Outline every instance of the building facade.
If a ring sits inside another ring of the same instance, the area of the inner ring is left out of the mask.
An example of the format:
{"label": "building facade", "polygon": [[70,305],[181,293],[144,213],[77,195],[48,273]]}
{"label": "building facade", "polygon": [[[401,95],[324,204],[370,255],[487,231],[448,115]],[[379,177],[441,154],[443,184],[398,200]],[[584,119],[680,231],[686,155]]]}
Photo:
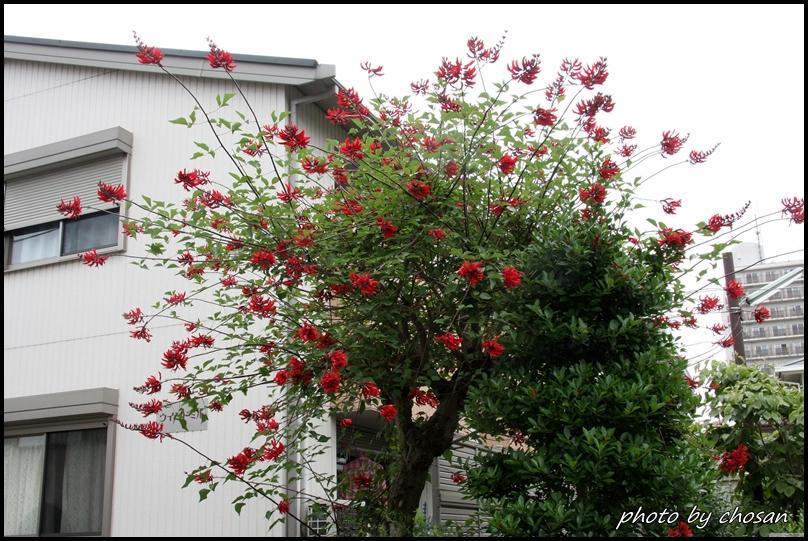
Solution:
{"label": "building facade", "polygon": [[[757,323],[750,309],[746,307],[742,314],[742,322],[745,358],[748,363],[778,373],[783,380],[802,384],[804,377],[802,361],[804,357],[804,275],[782,288],[761,303],[770,310],[771,318],[761,323]],[[733,247],[733,256],[736,272],[736,279],[742,283],[748,296],[753,294],[763,287],[796,268],[804,268],[804,262],[800,260],[769,263],[765,261],[756,263],[764,258],[762,247],[753,243],[744,243]]]}

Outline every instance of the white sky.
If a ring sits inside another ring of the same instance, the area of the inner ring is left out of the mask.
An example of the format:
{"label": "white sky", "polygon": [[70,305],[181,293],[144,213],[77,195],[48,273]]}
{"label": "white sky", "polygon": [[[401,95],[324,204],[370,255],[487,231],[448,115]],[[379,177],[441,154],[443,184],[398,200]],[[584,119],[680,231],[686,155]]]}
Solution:
{"label": "white sky", "polygon": [[[373,83],[377,90],[391,94],[408,92],[408,82],[430,76],[444,56],[464,56],[467,37],[476,36],[493,45],[506,29],[509,35],[500,62],[488,68],[486,81],[505,70],[505,62],[537,52],[543,56],[543,84],[555,73],[561,58],[579,56],[585,63],[601,56],[608,56],[610,77],[603,91],[612,95],[617,105],[601,122],[615,128],[627,123],[638,129],[640,148],[658,142],[662,131],[672,129],[691,134],[686,150],[722,144],[705,165],[677,167],[657,177],[644,196],[683,198],[683,209],[665,222],[685,229],[715,213],[731,213],[751,199],[750,216],[779,210],[781,197],[804,195],[804,6],[548,6],[497,5],[455,6],[307,5],[297,6],[225,5],[170,6],[164,5],[4,5],[4,34],[117,44],[132,44],[131,31],[136,30],[148,44],[165,48],[206,49],[205,37],[210,36],[224,49],[236,53],[312,58],[336,66],[339,81],[367,94],[367,81],[358,64],[365,59],[384,66],[385,77]],[[804,248],[804,228],[782,222],[761,227],[760,235],[767,257]],[[785,259],[803,259],[802,251]],[[742,240],[755,241],[751,233]]]}

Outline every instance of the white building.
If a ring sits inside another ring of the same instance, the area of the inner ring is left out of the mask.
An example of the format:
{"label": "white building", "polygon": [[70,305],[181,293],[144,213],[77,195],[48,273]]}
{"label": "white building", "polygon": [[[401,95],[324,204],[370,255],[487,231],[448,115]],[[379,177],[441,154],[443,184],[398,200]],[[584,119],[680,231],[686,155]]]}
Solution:
{"label": "white building", "polygon": [[[804,376],[802,360],[804,356],[804,275],[779,290],[761,304],[770,309],[771,317],[762,323],[757,323],[751,310],[745,308],[742,321],[745,357],[750,365],[772,369],[784,380],[802,384]],[[804,268],[803,260],[769,263],[765,261],[758,263],[764,256],[762,247],[754,243],[743,243],[732,248],[733,258],[736,271],[736,279],[743,284],[747,295],[751,294],[796,268]]]}
{"label": "white building", "polygon": [[[192,451],[171,441],[154,442],[109,422],[114,416],[131,423],[140,420],[127,403],[144,401],[132,388],[154,373],[163,350],[177,336],[179,323],[153,327],[152,343],[132,340],[120,314],[160,299],[176,278],[170,270],[143,270],[129,263],[145,253],[145,245],[122,236],[118,215],[86,210],[78,221],[66,221],[54,208],[61,198],[78,194],[86,201],[94,200],[98,181],[124,184],[132,201],[146,194],[156,199],[180,201],[184,194],[172,182],[177,171],[188,167],[195,141],[208,140],[208,126],[200,122],[188,130],[167,121],[190,113],[193,103],[183,89],[153,66],[139,65],[134,47],[5,36],[4,49],[4,534],[87,534],[121,536],[300,536],[300,527],[292,520],[269,529],[265,514],[271,505],[253,500],[237,516],[229,502],[243,491],[235,482],[221,486],[201,504],[196,490],[180,488],[187,472],[205,462]],[[335,102],[335,67],[304,59],[234,55],[239,67],[233,72],[259,116],[284,111],[322,148],[326,139],[343,139],[345,134],[324,120],[324,110]],[[252,429],[235,414],[243,407],[258,408],[265,400],[252,396],[233,402],[223,415],[212,415],[207,424],[193,423],[181,437],[219,461],[237,452],[250,438]],[[164,63],[206,104],[214,104],[216,96],[235,91],[223,71],[210,69],[205,52],[166,50]],[[434,463],[432,478],[442,482],[427,486],[421,501],[426,516],[433,521],[465,518],[477,507],[460,499],[450,477],[452,468],[442,459]],[[324,420],[320,432],[332,438],[329,451],[314,462],[318,472],[334,476],[358,449],[372,452],[373,418],[356,418],[357,446],[348,449],[338,445],[335,419]],[[92,249],[115,256],[101,269],[89,269],[79,262],[76,253]],[[230,167],[222,156],[201,165],[215,176],[226,177]],[[305,480],[297,489],[316,493],[316,487]],[[234,109],[247,109],[237,95],[230,103]],[[296,515],[306,517],[306,508],[292,508]],[[128,216],[140,216],[134,207]]]}

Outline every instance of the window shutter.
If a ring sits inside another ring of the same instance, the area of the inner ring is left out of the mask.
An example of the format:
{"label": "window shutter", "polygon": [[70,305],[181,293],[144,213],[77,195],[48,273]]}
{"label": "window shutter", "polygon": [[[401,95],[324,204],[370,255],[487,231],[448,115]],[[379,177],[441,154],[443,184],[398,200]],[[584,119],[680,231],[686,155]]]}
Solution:
{"label": "window shutter", "polygon": [[62,199],[67,200],[79,195],[84,208],[83,214],[94,212],[89,206],[99,209],[112,208],[116,205],[99,201],[96,193],[99,181],[113,185],[124,184],[124,173],[126,154],[115,155],[30,175],[6,181],[4,204],[4,232],[58,220],[65,218],[57,210],[57,206]]}

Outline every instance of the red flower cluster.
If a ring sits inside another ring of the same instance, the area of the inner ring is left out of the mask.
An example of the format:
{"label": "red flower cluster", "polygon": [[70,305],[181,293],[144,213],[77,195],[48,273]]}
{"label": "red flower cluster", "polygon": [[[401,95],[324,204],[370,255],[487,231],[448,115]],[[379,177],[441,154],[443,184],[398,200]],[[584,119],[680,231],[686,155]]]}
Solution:
{"label": "red flower cluster", "polygon": [[241,476],[244,474],[255,458],[255,450],[246,446],[243,451],[238,454],[231,457],[227,460],[227,464],[236,476]]}
{"label": "red flower cluster", "polygon": [[250,301],[248,302],[247,309],[251,312],[262,318],[270,317],[276,313],[276,304],[272,299],[256,294],[255,294],[250,296]]}
{"label": "red flower cluster", "polygon": [[433,237],[435,240],[439,241],[443,240],[446,236],[446,233],[440,228],[436,228],[434,229],[430,229],[427,233],[427,235]]}
{"label": "red flower cluster", "polygon": [[716,145],[711,149],[706,151],[702,151],[692,150],[689,155],[689,162],[692,164],[697,164],[704,163],[709,156],[715,151],[718,145]]}
{"label": "red flower cluster", "polygon": [[380,395],[380,391],[378,387],[375,383],[371,382],[363,383],[361,391],[364,398],[369,399],[373,397],[377,397]]}
{"label": "red flower cluster", "polygon": [[187,366],[188,360],[187,352],[189,348],[189,344],[186,342],[174,341],[169,349],[163,354],[161,363],[164,368],[171,370],[177,370],[177,368],[181,368],[185,370]]}
{"label": "red flower cluster", "polygon": [[771,313],[769,309],[765,306],[760,306],[756,307],[754,311],[754,318],[757,323],[761,323],[767,320],[771,317]]}
{"label": "red flower cluster", "polygon": [[663,212],[670,215],[675,214],[677,208],[681,207],[681,200],[674,200],[671,198],[667,198],[660,201],[663,206]]}
{"label": "red flower cluster", "polygon": [[359,160],[363,159],[365,155],[362,151],[362,140],[358,137],[352,139],[348,136],[339,147],[340,153],[353,160]]}
{"label": "red flower cluster", "polygon": [[305,132],[293,124],[287,124],[283,129],[279,131],[278,136],[281,141],[281,144],[285,145],[289,150],[293,152],[299,149],[307,147],[310,141],[310,137],[306,136]]}
{"label": "red flower cluster", "polygon": [[151,422],[139,424],[134,426],[133,428],[138,431],[144,436],[149,439],[157,439],[158,437],[162,439],[163,436],[164,424],[152,421]]}
{"label": "red flower cluster", "polygon": [[144,417],[148,417],[150,415],[159,413],[162,409],[163,404],[161,400],[154,399],[142,404],[130,403],[130,406],[137,411],[143,414]]}
{"label": "red flower cluster", "polygon": [[600,167],[599,172],[600,178],[604,180],[608,180],[620,173],[620,169],[610,158],[606,158]]}
{"label": "red flower cluster", "polygon": [[253,252],[251,256],[250,263],[259,267],[266,272],[270,266],[275,264],[276,260],[274,253],[268,250],[261,249]]}
{"label": "red flower cluster", "polygon": [[163,53],[159,48],[155,47],[146,46],[135,32],[134,37],[136,42],[138,51],[135,55],[140,63],[145,65],[154,64],[160,65],[160,64],[164,57]]}
{"label": "red flower cluster", "polygon": [[464,261],[461,265],[457,272],[459,276],[468,280],[471,286],[474,286],[484,279],[484,275],[482,269],[482,262]]}
{"label": "red flower cluster", "polygon": [[722,453],[719,458],[721,470],[726,473],[734,473],[743,470],[746,464],[751,457],[748,448],[745,444],[741,443],[733,450]]}
{"label": "red flower cluster", "polygon": [[512,266],[506,266],[502,272],[505,288],[512,289],[517,287],[521,284],[522,274],[519,270]]}
{"label": "red flower cluster", "polygon": [[660,237],[658,240],[658,245],[682,249],[692,242],[692,233],[680,229],[664,228],[660,233]]}
{"label": "red flower cluster", "polygon": [[596,62],[581,69],[575,73],[575,78],[586,88],[591,90],[596,85],[603,85],[608,77],[607,64],[606,58],[602,57]]}
{"label": "red flower cluster", "polygon": [[727,326],[718,322],[710,327],[710,330],[716,334],[720,334],[724,332],[727,328]]}
{"label": "red flower cluster", "polygon": [[320,160],[314,157],[310,156],[306,156],[301,162],[301,166],[307,174],[312,174],[316,173],[321,174],[325,174],[327,171],[328,163],[324,160]]}
{"label": "red flower cluster", "polygon": [[582,203],[587,204],[600,204],[604,203],[607,195],[606,187],[598,182],[596,182],[587,188],[581,188],[579,191],[579,196]]}
{"label": "red flower cluster", "polygon": [[383,418],[389,422],[393,421],[397,414],[397,410],[394,405],[388,404],[383,406],[379,409],[379,413]]}
{"label": "red flower cluster", "polygon": [[695,389],[699,387],[700,386],[700,382],[694,378],[685,373],[684,378],[685,382],[688,384],[691,389]]}
{"label": "red flower cluster", "polygon": [[523,58],[521,62],[517,60],[512,61],[510,65],[507,68],[514,80],[518,80],[525,84],[530,85],[535,81],[541,69],[539,55],[535,54],[529,58]]}
{"label": "red flower cluster", "polygon": [[340,420],[340,426],[344,428],[348,428],[352,426],[353,424],[353,420],[349,418],[344,418]]}
{"label": "red flower cluster", "polygon": [[435,73],[437,78],[449,86],[453,86],[462,82],[465,86],[470,87],[474,86],[475,82],[476,70],[473,61],[465,64],[458,59],[453,62],[444,57],[441,65]]}
{"label": "red flower cluster", "polygon": [[419,201],[422,201],[428,197],[431,192],[431,188],[429,185],[417,180],[412,180],[406,184],[406,188],[409,194]]}
{"label": "red flower cluster", "polygon": [[335,393],[339,390],[341,378],[339,373],[335,371],[330,371],[325,373],[324,373],[320,380],[320,385],[324,392],[329,393]]}
{"label": "red flower cluster", "polygon": [[145,326],[140,328],[132,331],[130,331],[130,337],[136,339],[142,339],[146,341],[146,342],[150,342],[152,335]]}
{"label": "red flower cluster", "polygon": [[339,350],[335,350],[327,354],[331,362],[331,366],[332,370],[337,371],[344,367],[348,366],[347,355],[345,351]]}
{"label": "red flower cluster", "polygon": [[506,154],[502,156],[498,162],[498,167],[500,171],[504,174],[511,174],[515,169],[516,164],[518,160],[518,156],[511,154],[506,153]]}
{"label": "red flower cluster", "polygon": [[729,348],[734,346],[735,342],[735,341],[734,337],[730,336],[716,342],[717,345],[719,345],[724,348]]}
{"label": "red flower cluster", "polygon": [[412,388],[410,392],[410,397],[414,399],[417,405],[427,405],[433,408],[437,408],[439,405],[439,400],[431,389],[427,389],[426,391],[422,390],[419,388]]}
{"label": "red flower cluster", "polygon": [[145,394],[154,394],[160,391],[162,387],[160,382],[158,378],[152,375],[148,377],[143,385],[132,388],[137,392]]}
{"label": "red flower cluster", "polygon": [[794,198],[785,198],[780,201],[784,206],[782,213],[790,215],[790,221],[796,224],[800,224],[804,223],[804,198],[792,197]]}
{"label": "red flower cluster", "polygon": [[282,499],[278,504],[278,511],[283,514],[287,514],[289,512],[290,508],[290,504],[288,500],[286,499]]}
{"label": "red flower cluster", "polygon": [[207,172],[196,169],[192,171],[183,170],[178,172],[174,182],[177,184],[181,184],[184,190],[188,191],[196,188],[209,182],[210,172]]}
{"label": "red flower cluster", "polygon": [[308,322],[304,322],[297,330],[295,336],[304,342],[316,342],[320,335],[319,331],[316,326]]}
{"label": "red flower cluster", "polygon": [[679,521],[675,527],[668,530],[667,535],[669,537],[692,537],[693,533],[687,522],[683,521]]}
{"label": "red flower cluster", "polygon": [[737,299],[745,295],[745,290],[742,284],[736,280],[732,280],[725,286],[725,290],[732,299]]}
{"label": "red flower cluster", "polygon": [[185,302],[186,298],[186,292],[175,292],[167,298],[166,301],[169,305],[176,305]]}
{"label": "red flower cluster", "polygon": [[118,203],[126,198],[126,191],[123,185],[118,185],[114,186],[103,182],[99,182],[98,186],[97,194],[100,201],[105,202]]}
{"label": "red flower cluster", "polygon": [[466,476],[462,473],[458,471],[459,472],[455,472],[451,475],[451,479],[455,484],[460,484],[466,481]]}
{"label": "red flower cluster", "polygon": [[494,338],[482,342],[481,346],[482,352],[488,354],[491,358],[495,358],[501,356],[504,352],[504,347],[499,343],[498,338]]}
{"label": "red flower cluster", "polygon": [[217,47],[214,42],[209,40],[210,51],[207,56],[210,66],[215,69],[218,68],[223,68],[228,72],[233,71],[236,67],[236,65],[231,54]]}
{"label": "red flower cluster", "polygon": [[546,109],[539,107],[534,111],[534,120],[535,124],[542,126],[553,126],[557,121],[556,108]]}
{"label": "red flower cluster", "polygon": [[351,283],[355,288],[359,289],[363,296],[371,296],[376,294],[379,283],[378,281],[370,277],[370,273],[351,273],[349,276]]}
{"label": "red flower cluster", "polygon": [[383,216],[378,216],[376,219],[377,224],[380,228],[383,238],[389,238],[393,237],[399,228],[392,223],[385,220]]}
{"label": "red flower cluster", "polygon": [[95,249],[79,254],[79,257],[85,265],[92,267],[99,267],[104,265],[108,258],[108,256],[102,256],[97,253],[96,249]]}
{"label": "red flower cluster", "polygon": [[454,333],[444,333],[446,334],[437,335],[433,338],[437,341],[442,343],[447,349],[451,351],[455,351],[459,350],[462,345],[462,338],[458,334]]}
{"label": "red flower cluster", "polygon": [[706,314],[714,310],[719,310],[723,308],[723,305],[719,303],[719,298],[715,296],[704,296],[699,299],[699,304],[696,308],[696,311],[701,314]]}
{"label": "red flower cluster", "polygon": [[82,211],[81,202],[79,197],[75,196],[72,200],[66,202],[62,199],[57,206],[57,210],[62,214],[71,219],[77,219],[81,215]]}
{"label": "red flower cluster", "polygon": [[682,148],[688,137],[681,138],[676,132],[664,131],[660,145],[663,157],[676,154]]}

